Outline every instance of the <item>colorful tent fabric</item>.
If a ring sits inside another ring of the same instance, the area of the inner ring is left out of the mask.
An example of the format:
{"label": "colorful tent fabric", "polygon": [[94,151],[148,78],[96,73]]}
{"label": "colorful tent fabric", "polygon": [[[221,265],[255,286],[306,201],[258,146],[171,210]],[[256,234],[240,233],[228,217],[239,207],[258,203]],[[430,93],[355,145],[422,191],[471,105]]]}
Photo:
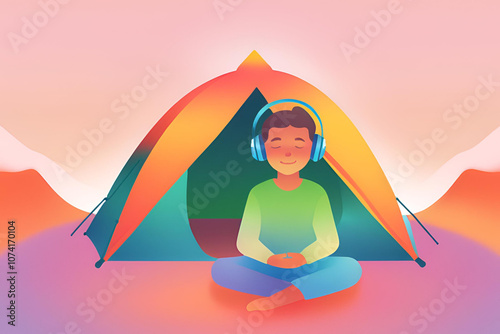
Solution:
{"label": "colorful tent fabric", "polygon": [[[249,146],[252,121],[260,108],[270,101],[291,97],[308,103],[313,106],[322,119],[327,147],[324,159],[316,163],[310,162],[301,173],[302,177],[312,180],[323,186],[329,195],[340,238],[340,246],[335,255],[351,256],[359,260],[415,260],[421,265],[425,264],[418,257],[409,222],[402,216],[391,188],[379,164],[357,129],[343,112],[325,95],[313,86],[294,76],[274,70],[254,51],[235,71],[216,78],[195,89],[173,106],[153,128],[141,143],[124,167],[109,193],[107,200],[94,219],[85,234],[92,240],[100,256],[97,267],[105,261],[140,260],[214,260],[199,247],[189,223],[201,219],[209,225],[210,220],[241,219],[247,194],[255,184],[276,176],[268,163],[252,160]],[[266,113],[284,109],[287,105],[280,105]]]}

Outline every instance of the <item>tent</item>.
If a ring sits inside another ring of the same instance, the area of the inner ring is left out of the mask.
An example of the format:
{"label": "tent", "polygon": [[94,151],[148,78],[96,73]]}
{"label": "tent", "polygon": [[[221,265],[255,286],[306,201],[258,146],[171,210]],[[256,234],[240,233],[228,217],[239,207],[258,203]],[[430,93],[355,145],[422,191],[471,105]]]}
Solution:
{"label": "tent", "polygon": [[[394,194],[382,170],[370,149],[354,125],[333,101],[312,85],[289,74],[273,70],[254,50],[235,71],[219,76],[193,90],[174,105],[157,123],[139,145],[120,173],[103,204],[85,233],[93,243],[100,257],[95,267],[99,267],[106,261],[195,261],[214,260],[216,255],[209,253],[199,240],[208,233],[211,237],[210,243],[223,243],[224,228],[231,228],[237,231],[248,193],[253,186],[276,175],[267,162],[257,162],[251,158],[250,147],[251,124],[258,110],[269,101],[287,98],[302,100],[313,106],[322,119],[327,146],[324,158],[318,162],[310,162],[301,173],[302,177],[315,181],[324,187],[329,196],[340,239],[340,245],[335,255],[350,256],[358,260],[414,260],[421,266],[426,265],[418,256],[409,221],[400,211]],[[280,104],[279,109],[266,111],[267,115],[287,107]],[[195,238],[195,229],[202,231]]]}

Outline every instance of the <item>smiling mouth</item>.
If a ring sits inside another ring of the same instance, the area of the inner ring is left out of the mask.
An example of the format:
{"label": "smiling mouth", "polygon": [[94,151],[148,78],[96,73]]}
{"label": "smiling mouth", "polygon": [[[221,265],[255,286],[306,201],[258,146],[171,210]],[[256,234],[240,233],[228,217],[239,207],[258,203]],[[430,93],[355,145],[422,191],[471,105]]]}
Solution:
{"label": "smiling mouth", "polygon": [[290,165],[295,163],[297,161],[290,162],[286,162],[280,161],[280,163]]}

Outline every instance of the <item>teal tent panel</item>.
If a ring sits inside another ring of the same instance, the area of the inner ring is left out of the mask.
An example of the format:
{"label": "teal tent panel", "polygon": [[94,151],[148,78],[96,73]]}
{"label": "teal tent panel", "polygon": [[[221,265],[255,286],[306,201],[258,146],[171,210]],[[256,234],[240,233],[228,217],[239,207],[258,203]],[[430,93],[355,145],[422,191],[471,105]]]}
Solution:
{"label": "teal tent panel", "polygon": [[343,184],[342,192],[343,214],[342,219],[337,225],[340,242],[339,248],[334,254],[340,256],[349,256],[354,258],[359,261],[396,260],[413,260],[410,256],[404,249],[379,223],[368,211],[355,196],[345,184]]}
{"label": "teal tent panel", "polygon": [[140,225],[115,253],[110,257],[109,261],[211,261],[216,259],[209,256],[202,251],[194,237],[188,220],[186,208],[186,199],[187,171],[179,179],[154,207]]}
{"label": "teal tent panel", "polygon": [[93,220],[85,234],[90,238],[97,250],[101,258],[104,256],[118,220],[125,204],[128,198],[129,193],[146,158],[149,152],[137,152],[131,158],[124,168],[115,182],[108,196],[108,200],[104,203]]}

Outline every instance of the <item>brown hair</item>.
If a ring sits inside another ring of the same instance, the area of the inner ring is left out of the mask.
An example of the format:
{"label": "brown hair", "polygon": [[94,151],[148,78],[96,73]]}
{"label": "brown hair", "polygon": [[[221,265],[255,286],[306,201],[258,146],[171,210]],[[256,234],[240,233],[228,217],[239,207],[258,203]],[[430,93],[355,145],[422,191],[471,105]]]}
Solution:
{"label": "brown hair", "polygon": [[269,129],[274,128],[284,128],[290,126],[298,128],[306,127],[309,131],[309,136],[312,141],[316,130],[316,126],[313,119],[311,117],[303,108],[297,106],[290,110],[282,110],[274,113],[265,120],[262,127],[262,135],[264,142],[268,140]]}

